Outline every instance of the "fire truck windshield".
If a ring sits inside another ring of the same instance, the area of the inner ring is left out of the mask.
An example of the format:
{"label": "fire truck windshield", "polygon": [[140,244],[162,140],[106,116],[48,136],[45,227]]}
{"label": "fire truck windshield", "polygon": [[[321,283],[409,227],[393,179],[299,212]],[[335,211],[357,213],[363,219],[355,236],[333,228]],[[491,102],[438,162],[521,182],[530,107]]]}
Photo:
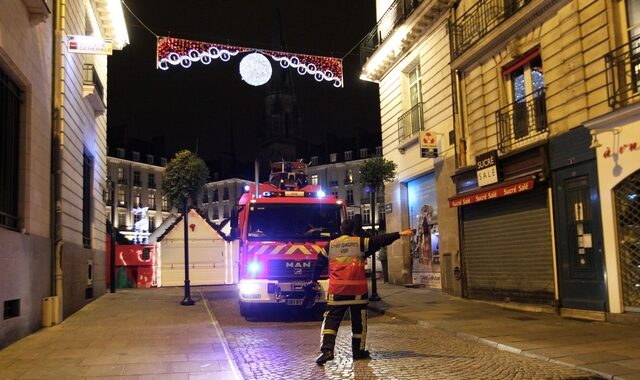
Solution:
{"label": "fire truck windshield", "polygon": [[334,204],[268,204],[264,205],[250,205],[248,220],[248,240],[293,240],[297,241],[312,240],[329,240],[339,236],[339,228],[341,221],[341,206]]}

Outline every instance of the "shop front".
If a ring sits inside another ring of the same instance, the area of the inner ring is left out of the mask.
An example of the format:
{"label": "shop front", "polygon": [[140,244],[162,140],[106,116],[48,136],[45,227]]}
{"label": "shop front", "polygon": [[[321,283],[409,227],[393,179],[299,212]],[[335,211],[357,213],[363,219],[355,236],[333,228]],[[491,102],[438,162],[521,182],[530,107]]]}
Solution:
{"label": "shop front", "polygon": [[528,150],[498,159],[496,151],[476,158],[477,166],[460,172],[453,176],[459,194],[449,199],[449,207],[458,207],[462,256],[463,297],[495,301],[550,305],[554,303],[555,297],[552,233],[549,202],[549,184],[545,174],[546,162],[546,145],[539,145]]}
{"label": "shop front", "polygon": [[628,107],[611,113],[583,124],[591,133],[591,147],[595,149],[597,161],[598,181],[602,214],[601,218],[603,231],[603,246],[606,271],[606,281],[610,318],[629,317],[640,319],[640,111],[638,107]]}
{"label": "shop front", "polygon": [[434,289],[442,289],[441,278],[438,221],[435,174],[433,172],[407,182],[409,214],[409,221],[410,227],[416,229],[416,234],[411,243],[411,254],[412,284],[421,284]]}

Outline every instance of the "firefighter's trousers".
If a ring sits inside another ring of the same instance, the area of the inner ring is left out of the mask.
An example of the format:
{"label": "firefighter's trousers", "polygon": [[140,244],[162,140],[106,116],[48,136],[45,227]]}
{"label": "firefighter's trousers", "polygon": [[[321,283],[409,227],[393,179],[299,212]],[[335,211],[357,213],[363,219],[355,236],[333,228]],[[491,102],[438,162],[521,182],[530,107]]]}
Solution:
{"label": "firefighter's trousers", "polygon": [[359,303],[357,304],[341,304],[335,305],[329,304],[324,314],[324,318],[322,326],[321,341],[321,351],[333,351],[334,349],[337,333],[341,322],[347,310],[350,310],[352,333],[352,352],[356,353],[365,349],[367,326],[367,303]]}

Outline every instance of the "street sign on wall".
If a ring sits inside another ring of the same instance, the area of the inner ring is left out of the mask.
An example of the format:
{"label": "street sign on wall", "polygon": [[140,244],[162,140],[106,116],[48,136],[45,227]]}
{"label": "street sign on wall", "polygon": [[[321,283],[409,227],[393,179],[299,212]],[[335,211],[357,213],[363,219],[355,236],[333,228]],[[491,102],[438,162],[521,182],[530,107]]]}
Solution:
{"label": "street sign on wall", "polygon": [[422,130],[424,131],[420,131],[420,146],[421,158],[435,158],[438,156],[437,147],[437,141],[436,134],[431,131],[426,131]]}
{"label": "street sign on wall", "polygon": [[112,42],[109,40],[104,40],[95,36],[73,35],[67,36],[67,47],[69,52],[74,53],[104,55],[112,55]]}

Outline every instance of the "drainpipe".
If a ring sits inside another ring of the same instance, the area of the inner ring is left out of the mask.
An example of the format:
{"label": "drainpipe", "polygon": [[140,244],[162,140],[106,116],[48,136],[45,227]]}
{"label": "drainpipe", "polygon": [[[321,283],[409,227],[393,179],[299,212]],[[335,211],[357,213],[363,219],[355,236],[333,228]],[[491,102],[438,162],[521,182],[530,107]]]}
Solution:
{"label": "drainpipe", "polygon": [[63,250],[62,227],[62,155],[64,148],[64,119],[63,106],[64,90],[62,86],[62,72],[64,65],[62,53],[62,46],[65,27],[65,0],[54,0],[52,64],[52,126],[51,159],[51,248],[52,261],[51,294],[56,297],[57,301],[55,308],[57,312],[52,323],[57,324],[63,320],[63,282],[62,259]]}

